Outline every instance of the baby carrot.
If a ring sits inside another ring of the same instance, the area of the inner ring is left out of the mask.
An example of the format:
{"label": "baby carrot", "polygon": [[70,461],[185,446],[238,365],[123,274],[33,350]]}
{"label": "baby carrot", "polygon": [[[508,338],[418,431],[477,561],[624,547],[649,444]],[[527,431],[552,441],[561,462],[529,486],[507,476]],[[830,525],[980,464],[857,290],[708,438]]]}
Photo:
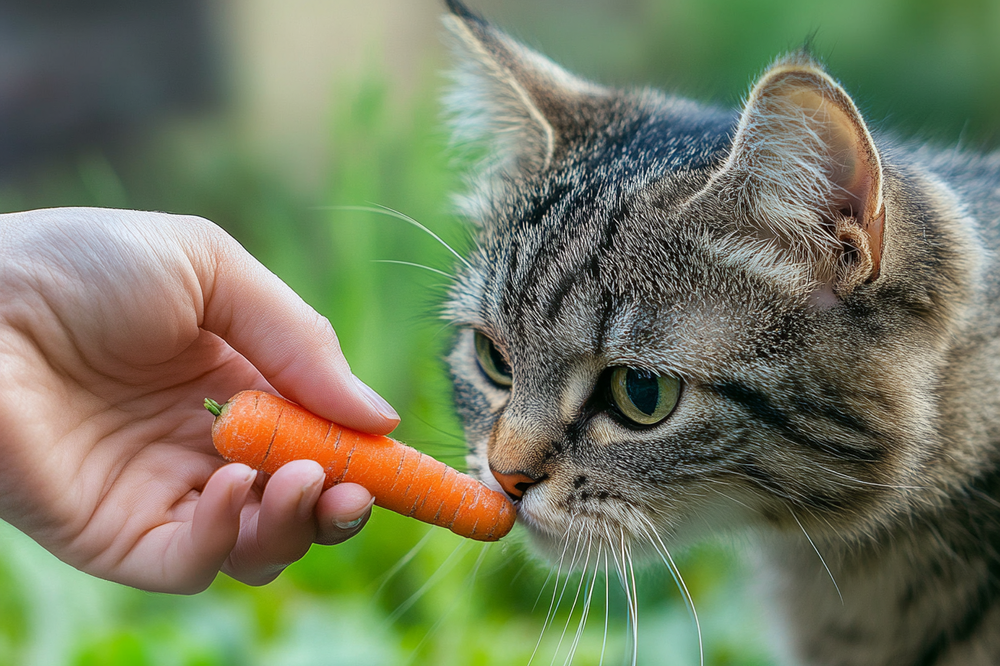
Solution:
{"label": "baby carrot", "polygon": [[207,398],[204,406],[216,416],[212,429],[213,444],[225,459],[271,473],[292,460],[311,459],[323,464],[326,474],[325,488],[341,482],[359,483],[373,494],[376,505],[449,529],[462,536],[482,541],[495,541],[507,534],[517,518],[514,507],[504,494],[490,489],[475,479],[391,438],[358,432],[316,416],[298,405],[266,392],[247,390],[236,394],[223,406]]}

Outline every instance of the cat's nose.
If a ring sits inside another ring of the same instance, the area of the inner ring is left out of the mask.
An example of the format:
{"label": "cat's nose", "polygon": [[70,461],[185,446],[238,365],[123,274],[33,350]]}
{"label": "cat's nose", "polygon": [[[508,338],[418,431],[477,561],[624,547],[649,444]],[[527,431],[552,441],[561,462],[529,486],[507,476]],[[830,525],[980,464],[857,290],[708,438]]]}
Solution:
{"label": "cat's nose", "polygon": [[500,484],[504,491],[514,500],[520,499],[529,487],[542,480],[534,478],[522,472],[502,473],[491,468],[491,472]]}

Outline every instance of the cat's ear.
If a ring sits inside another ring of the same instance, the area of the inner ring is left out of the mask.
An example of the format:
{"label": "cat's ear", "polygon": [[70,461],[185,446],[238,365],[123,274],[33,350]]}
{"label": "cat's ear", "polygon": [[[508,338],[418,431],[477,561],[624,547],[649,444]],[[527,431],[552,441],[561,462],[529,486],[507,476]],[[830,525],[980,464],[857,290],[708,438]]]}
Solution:
{"label": "cat's ear", "polygon": [[443,20],[454,38],[453,43],[459,62],[454,85],[445,101],[452,117],[455,138],[458,143],[486,143],[497,165],[510,176],[525,175],[547,169],[557,152],[579,128],[578,102],[582,96],[600,94],[602,89],[568,73],[543,56],[525,47],[472,12],[457,0],[445,0],[451,13]]}
{"label": "cat's ear", "polygon": [[738,125],[731,154],[723,171],[729,189],[736,194],[738,212],[768,238],[774,239],[796,258],[813,263],[813,277],[843,297],[860,284],[879,277],[885,213],[882,192],[883,177],[879,153],[859,111],[844,89],[807,55],[798,53],[777,62],[761,77],[751,91]]}

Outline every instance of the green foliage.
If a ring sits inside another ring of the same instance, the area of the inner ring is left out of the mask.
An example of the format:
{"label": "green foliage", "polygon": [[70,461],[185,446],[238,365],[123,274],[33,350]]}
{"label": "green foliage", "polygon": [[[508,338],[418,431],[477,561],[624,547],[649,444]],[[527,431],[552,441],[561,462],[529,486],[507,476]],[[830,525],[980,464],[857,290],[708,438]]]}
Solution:
{"label": "green foliage", "polygon": [[[467,666],[526,665],[539,644],[533,664],[562,663],[579,627],[584,598],[593,591],[589,617],[576,649],[575,665],[618,664],[633,650],[619,581],[561,576],[528,556],[517,532],[500,544],[483,546],[378,509],[361,535],[338,547],[315,547],[271,585],[252,589],[221,576],[207,592],[190,598],[147,594],[89,578],[64,566],[10,527],[0,528],[0,663],[28,664],[229,666],[339,664]],[[447,249],[416,227],[391,215],[355,209],[383,206],[413,217],[461,252],[469,243],[468,231],[450,212],[448,195],[461,185],[433,100],[439,83],[429,76],[409,103],[394,102],[380,74],[357,84],[346,81],[329,137],[336,159],[322,201],[303,200],[257,162],[225,126],[211,124],[169,134],[137,154],[82,153],[76,161],[35,172],[0,190],[0,209],[62,205],[127,206],[198,214],[218,222],[334,323],[355,373],[388,398],[403,416],[398,437],[455,466],[463,465],[463,433],[450,408],[448,382],[440,361],[451,335],[435,315],[449,279],[417,267],[376,261],[410,262],[449,272],[455,260]],[[733,98],[743,93],[753,72],[819,27],[819,45],[840,44],[830,57],[847,83],[858,76],[863,91],[879,90],[879,110],[941,109],[958,98],[957,114],[977,119],[982,134],[997,105],[995,20],[996,3],[920,3],[921,13],[902,3],[756,3],[691,1],[678,3],[638,2],[613,20],[591,10],[570,12],[573,29],[545,14],[545,3],[530,3],[549,52],[607,80],[673,81],[685,89]],[[766,625],[731,549],[709,544],[682,553],[677,564],[698,607],[708,665],[753,666],[771,663],[761,636]],[[697,664],[697,635],[690,613],[662,563],[639,570],[639,664]],[[606,36],[608,48],[597,49],[579,34]],[[894,64],[864,73],[862,64],[875,58]],[[563,596],[558,613],[545,625],[551,599]],[[921,127],[921,110],[905,116],[907,128]],[[938,62],[922,50],[929,43],[947,56]],[[921,71],[944,83],[930,90]],[[961,126],[957,116],[946,117],[949,131]]]}
{"label": "green foliage", "polygon": [[[624,596],[616,579],[554,578],[551,569],[527,558],[516,537],[487,547],[377,508],[374,518],[361,535],[338,547],[316,547],[269,586],[251,589],[222,576],[206,593],[188,599],[147,594],[88,579],[46,556],[28,557],[38,548],[10,529],[10,536],[41,579],[54,567],[76,593],[101,600],[97,612],[67,618],[63,639],[32,658],[31,633],[44,627],[48,598],[20,601],[17,584],[0,607],[0,650],[27,655],[21,663],[44,663],[53,655],[75,666],[273,664],[430,664],[446,666],[527,664],[538,644],[536,660],[564,659],[574,638],[590,583],[594,588],[590,619],[577,644],[575,664],[598,664],[603,650],[611,664],[630,651]],[[222,223],[258,257],[332,320],[355,372],[395,404],[403,417],[399,437],[460,468],[465,450],[460,427],[449,407],[447,379],[441,361],[451,335],[434,314],[449,283],[446,277],[409,265],[375,262],[387,259],[426,265],[447,272],[455,260],[449,250],[415,226],[392,216],[352,208],[382,206],[410,215],[461,252],[469,240],[468,231],[449,211],[449,195],[459,184],[430,93],[403,111],[391,108],[383,86],[375,76],[352,93],[332,124],[338,161],[322,205],[307,206],[247,164],[234,146],[218,145],[219,154],[196,170],[188,169],[184,151],[129,165],[121,181],[107,159],[90,156],[75,169],[51,173],[31,188],[43,199],[61,191],[61,203],[106,205],[114,203],[198,213]],[[640,610],[656,630],[640,632],[640,656],[680,650],[690,664],[696,657],[696,631],[669,577],[640,573]],[[718,588],[731,558],[704,549],[701,556],[718,567],[681,566],[695,572],[691,585],[700,597]],[[711,635],[712,650],[731,651],[725,631]],[[547,611],[554,598],[563,599],[546,629]],[[681,645],[660,644],[661,631],[677,638]],[[23,595],[32,595],[31,583],[24,583]]]}
{"label": "green foliage", "polygon": [[[627,3],[587,2],[589,11],[567,11],[565,3],[515,0],[519,10],[506,23],[558,61],[583,74],[609,84],[630,85],[647,83],[702,100],[717,100],[728,105],[737,105],[757,74],[779,55],[809,43],[810,49],[850,91],[869,120],[903,134],[950,144],[960,138],[973,149],[998,143],[996,109],[1000,103],[1000,4],[995,0],[844,0],[835,3],[824,0],[636,0]],[[486,10],[492,15],[513,0],[508,0]]]}

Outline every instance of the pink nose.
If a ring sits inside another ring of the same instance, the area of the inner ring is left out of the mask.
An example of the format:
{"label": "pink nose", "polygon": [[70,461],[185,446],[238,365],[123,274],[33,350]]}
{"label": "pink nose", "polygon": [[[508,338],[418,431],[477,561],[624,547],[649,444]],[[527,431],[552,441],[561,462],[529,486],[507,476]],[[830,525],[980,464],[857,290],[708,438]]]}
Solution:
{"label": "pink nose", "polygon": [[537,480],[521,472],[503,473],[491,469],[492,473],[506,493],[513,499],[520,499],[525,491],[531,486],[535,484]]}

